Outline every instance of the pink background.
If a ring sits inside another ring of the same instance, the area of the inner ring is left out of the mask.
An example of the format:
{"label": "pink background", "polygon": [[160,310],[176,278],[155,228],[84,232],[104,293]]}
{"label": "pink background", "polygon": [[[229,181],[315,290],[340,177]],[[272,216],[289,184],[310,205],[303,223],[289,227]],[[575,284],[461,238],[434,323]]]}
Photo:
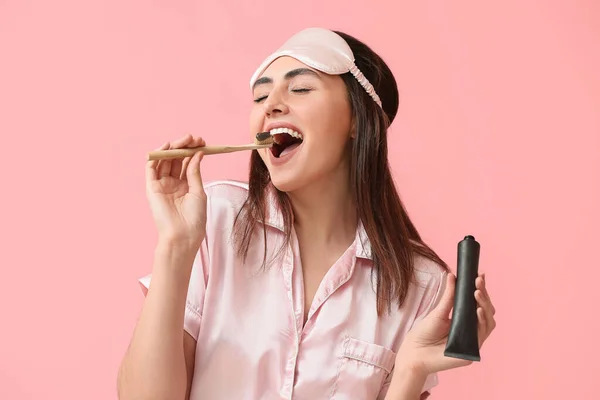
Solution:
{"label": "pink background", "polygon": [[[482,263],[497,307],[498,329],[482,351],[483,363],[442,374],[435,399],[589,399],[597,395],[600,263],[593,247],[599,243],[600,209],[600,3],[594,0],[564,1],[387,1],[367,8],[365,1],[309,1],[297,2],[237,1],[68,1],[0,0],[0,130],[2,137],[0,303],[0,399],[115,400],[116,372],[143,301],[136,279],[150,270],[156,236],[144,195],[144,153],[187,132],[203,135],[210,144],[245,143],[248,139],[247,122],[251,99],[247,81],[260,60],[297,29],[316,25],[344,30],[366,41],[388,61],[398,79],[402,97],[401,109],[390,138],[392,163],[404,200],[423,235],[454,268],[457,242],[466,234],[474,234],[482,244]],[[207,157],[204,166],[205,179],[246,178],[248,153]]]}

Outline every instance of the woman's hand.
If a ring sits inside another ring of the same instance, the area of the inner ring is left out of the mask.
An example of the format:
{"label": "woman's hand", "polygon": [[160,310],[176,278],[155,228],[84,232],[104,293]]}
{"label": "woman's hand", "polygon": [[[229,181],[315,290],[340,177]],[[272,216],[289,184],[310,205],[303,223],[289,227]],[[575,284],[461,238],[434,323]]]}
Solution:
{"label": "woman's hand", "polygon": [[[203,156],[202,152],[198,152],[193,157],[184,159],[162,160],[149,161],[146,168],[146,191],[153,217],[159,233],[159,240],[170,243],[176,242],[177,244],[189,247],[191,251],[197,250],[205,236],[206,214],[206,195],[204,191],[200,170],[200,163]],[[171,143],[166,143],[159,150],[204,146],[205,142],[201,137],[195,138],[189,134]]]}
{"label": "woman's hand", "polygon": [[[446,289],[438,305],[419,323],[408,333],[398,353],[396,360],[396,367],[419,371],[424,375],[469,365],[472,361],[446,357],[444,353],[451,324],[450,313],[453,307],[455,288],[455,275],[448,273]],[[497,325],[494,318],[495,310],[485,285],[485,275],[480,275],[476,280],[476,289],[474,295],[478,305],[477,309],[479,346],[481,347]]]}

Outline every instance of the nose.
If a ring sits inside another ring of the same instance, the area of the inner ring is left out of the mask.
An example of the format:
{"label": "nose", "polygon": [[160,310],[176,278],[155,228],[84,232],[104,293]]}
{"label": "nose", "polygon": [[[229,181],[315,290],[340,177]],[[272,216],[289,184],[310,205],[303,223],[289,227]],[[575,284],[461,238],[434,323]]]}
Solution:
{"label": "nose", "polygon": [[273,90],[265,100],[263,104],[265,114],[270,117],[286,114],[290,111],[287,105],[281,95],[274,91]]}

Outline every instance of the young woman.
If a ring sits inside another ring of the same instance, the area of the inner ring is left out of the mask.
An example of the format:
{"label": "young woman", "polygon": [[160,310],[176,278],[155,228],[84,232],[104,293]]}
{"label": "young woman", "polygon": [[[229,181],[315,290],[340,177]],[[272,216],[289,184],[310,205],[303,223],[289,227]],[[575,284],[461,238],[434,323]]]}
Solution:
{"label": "young woman", "polygon": [[[440,258],[421,240],[395,189],[387,158],[386,132],[398,109],[398,91],[393,75],[382,59],[363,43],[343,33],[315,28],[299,32],[263,62],[250,81],[254,102],[250,118],[251,139],[258,132],[270,130],[278,144],[251,154],[249,184],[226,181],[203,185],[200,172],[201,152],[186,160],[150,162],[147,167],[147,194],[159,234],[152,276],[142,279],[146,294],[145,304],[120,370],[118,384],[120,399],[252,399],[424,399],[437,381],[438,371],[469,365],[468,361],[443,357],[454,293],[454,278]],[[493,307],[482,275],[476,280],[480,345],[495,327]],[[186,136],[160,149],[202,146],[206,143],[199,137]]]}

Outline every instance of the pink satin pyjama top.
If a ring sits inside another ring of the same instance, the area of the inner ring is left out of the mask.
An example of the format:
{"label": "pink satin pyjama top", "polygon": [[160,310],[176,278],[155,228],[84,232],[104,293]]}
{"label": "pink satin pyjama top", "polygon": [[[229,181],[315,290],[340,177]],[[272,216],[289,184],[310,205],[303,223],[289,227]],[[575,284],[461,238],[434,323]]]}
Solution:
{"label": "pink satin pyjama top", "polygon": [[[262,269],[265,239],[261,228],[254,235],[245,265],[236,255],[232,238],[233,222],[247,195],[247,184],[231,181],[218,181],[206,185],[207,201],[207,233],[194,262],[187,298],[184,328],[197,342],[191,400],[279,400],[288,399],[311,400],[324,399],[347,400],[383,400],[392,377],[396,354],[407,332],[437,304],[444,289],[446,271],[438,265],[420,256],[415,259],[416,278],[402,307],[392,309],[392,313],[379,317],[376,308],[376,294],[371,274],[372,262],[368,238],[361,224],[358,228],[355,241],[329,270],[318,288],[303,327],[304,300],[302,267],[295,235],[283,254],[266,269]],[[268,260],[278,251],[285,237],[282,217],[272,200],[266,221],[267,231]],[[438,383],[436,374],[429,376],[422,391],[428,391]],[[140,280],[145,293],[152,277],[148,275]]]}

